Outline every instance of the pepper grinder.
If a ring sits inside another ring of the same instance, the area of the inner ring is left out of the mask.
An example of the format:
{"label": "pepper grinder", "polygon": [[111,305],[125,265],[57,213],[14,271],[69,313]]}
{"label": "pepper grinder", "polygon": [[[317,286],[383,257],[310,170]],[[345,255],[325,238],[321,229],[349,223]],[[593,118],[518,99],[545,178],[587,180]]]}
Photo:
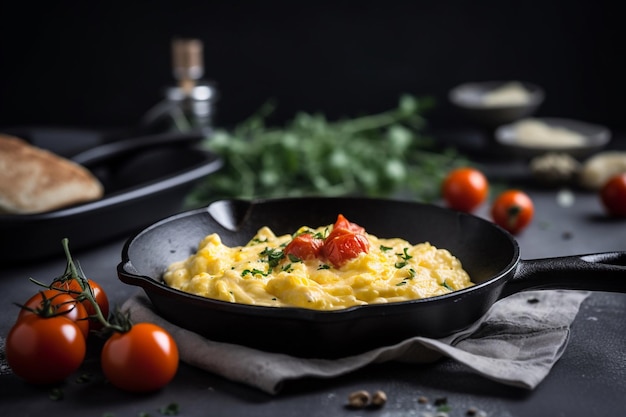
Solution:
{"label": "pepper grinder", "polygon": [[214,85],[202,79],[204,74],[203,51],[203,42],[197,39],[175,38],[172,42],[172,73],[178,85],[166,88],[164,100],[156,105],[145,114],[142,121],[142,125],[150,130],[165,130],[183,132],[199,132],[203,134],[209,134],[212,127],[214,111],[214,105],[217,98],[217,93]]}

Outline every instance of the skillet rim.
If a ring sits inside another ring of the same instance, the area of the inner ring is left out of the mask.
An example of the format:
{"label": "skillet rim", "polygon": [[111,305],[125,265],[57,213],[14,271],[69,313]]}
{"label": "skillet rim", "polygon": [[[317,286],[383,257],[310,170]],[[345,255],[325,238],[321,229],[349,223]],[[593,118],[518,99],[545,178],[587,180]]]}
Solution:
{"label": "skillet rim", "polygon": [[[282,198],[262,198],[250,200],[238,199],[227,199],[217,200],[206,206],[185,211],[168,216],[132,234],[126,241],[122,250],[122,259],[117,268],[119,279],[126,284],[141,287],[151,299],[150,292],[156,291],[177,300],[190,302],[213,309],[234,314],[273,317],[288,316],[290,320],[315,321],[336,320],[340,319],[347,320],[360,316],[377,315],[391,307],[395,310],[412,309],[416,305],[443,303],[451,301],[455,302],[464,297],[479,292],[488,290],[498,282],[503,281],[502,286],[511,278],[520,262],[520,251],[518,242],[511,234],[496,224],[474,214],[461,212],[429,203],[371,197],[286,197]],[[332,200],[337,201],[366,201],[393,204],[427,206],[436,210],[446,211],[458,216],[467,216],[499,232],[511,242],[513,251],[510,262],[496,274],[475,285],[449,293],[425,298],[385,303],[366,304],[331,310],[319,310],[287,306],[278,307],[235,303],[206,297],[182,291],[169,286],[162,281],[162,277],[156,278],[141,274],[132,263],[129,254],[130,249],[139,237],[164,225],[182,218],[197,216],[210,216],[209,207],[216,203],[244,203],[249,205],[248,210],[263,204],[286,202],[296,200]]]}

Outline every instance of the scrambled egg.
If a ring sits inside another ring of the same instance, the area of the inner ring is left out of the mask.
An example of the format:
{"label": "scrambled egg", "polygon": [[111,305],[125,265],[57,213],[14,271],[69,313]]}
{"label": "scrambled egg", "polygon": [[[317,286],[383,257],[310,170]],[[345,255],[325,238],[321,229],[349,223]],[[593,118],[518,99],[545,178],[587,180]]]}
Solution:
{"label": "scrambled egg", "polygon": [[[334,310],[364,304],[397,302],[441,295],[473,285],[458,259],[447,250],[437,248],[428,243],[411,244],[401,238],[383,239],[366,233],[371,248],[337,268],[319,259],[300,260],[282,256],[282,251],[292,239],[292,235],[277,236],[267,227],[263,227],[246,246],[230,247],[223,244],[218,234],[210,234],[202,240],[196,253],[185,260],[171,264],[163,275],[164,281],[171,287],[205,297],[237,303],[266,306],[286,306],[307,308],[319,310]],[[303,226],[297,233],[308,231],[323,233],[328,227],[313,229]]]}

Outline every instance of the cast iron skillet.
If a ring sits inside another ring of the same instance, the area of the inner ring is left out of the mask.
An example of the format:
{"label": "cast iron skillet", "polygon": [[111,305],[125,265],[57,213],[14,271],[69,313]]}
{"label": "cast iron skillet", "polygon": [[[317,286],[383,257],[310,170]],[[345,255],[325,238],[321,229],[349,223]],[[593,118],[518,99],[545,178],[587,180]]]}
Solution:
{"label": "cast iron skillet", "polygon": [[[221,157],[199,146],[204,137],[197,133],[164,133],[155,135],[136,137],[100,144],[71,157],[74,162],[84,165],[98,178],[105,188],[105,194],[101,199],[43,213],[27,214],[0,214],[0,265],[16,264],[58,255],[61,250],[61,240],[68,237],[73,250],[79,250],[107,240],[134,232],[164,217],[179,212],[184,198],[197,182],[219,170],[223,165]],[[63,142],[64,132],[51,137],[69,148],[72,144],[70,140]],[[89,136],[66,134],[76,142],[88,142]],[[42,146],[52,144],[41,141]]]}
{"label": "cast iron skillet", "polygon": [[[297,198],[264,200],[253,202],[234,200],[217,201],[207,207],[175,215],[156,223],[131,237],[124,246],[117,276],[125,283],[142,287],[159,313],[171,322],[215,340],[247,345],[256,348],[301,356],[334,357],[361,352],[372,348],[392,344],[413,336],[443,337],[465,328],[481,318],[497,299],[527,289],[581,289],[626,292],[626,251],[526,261],[521,259],[517,242],[510,234],[487,220],[431,205],[391,200],[355,198]],[[427,241],[440,248],[446,248],[459,258],[476,285],[470,288],[431,298],[390,304],[360,306],[338,311],[317,311],[298,308],[280,308],[243,305],[199,297],[170,288],[162,282],[161,276],[168,264],[191,256],[202,237],[217,231],[226,245],[245,245],[262,225],[270,226],[277,234],[292,233],[303,225],[315,227],[334,223],[339,212],[379,237],[402,237],[414,244]]]}

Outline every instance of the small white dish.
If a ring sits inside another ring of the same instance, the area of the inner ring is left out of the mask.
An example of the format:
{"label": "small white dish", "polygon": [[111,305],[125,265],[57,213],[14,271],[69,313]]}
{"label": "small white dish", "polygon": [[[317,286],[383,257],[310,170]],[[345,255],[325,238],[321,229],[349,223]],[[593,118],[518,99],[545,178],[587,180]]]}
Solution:
{"label": "small white dish", "polygon": [[544,100],[545,93],[541,87],[532,83],[520,81],[486,81],[484,82],[474,82],[462,84],[452,89],[448,95],[450,102],[454,105],[471,121],[489,127],[494,127],[515,121],[534,114]]}
{"label": "small white dish", "polygon": [[495,132],[495,140],[502,147],[518,156],[527,157],[532,157],[548,153],[561,153],[568,154],[574,157],[584,157],[599,151],[607,145],[611,138],[611,131],[604,126],[571,119],[547,117],[543,118],[528,118],[498,127]]}

